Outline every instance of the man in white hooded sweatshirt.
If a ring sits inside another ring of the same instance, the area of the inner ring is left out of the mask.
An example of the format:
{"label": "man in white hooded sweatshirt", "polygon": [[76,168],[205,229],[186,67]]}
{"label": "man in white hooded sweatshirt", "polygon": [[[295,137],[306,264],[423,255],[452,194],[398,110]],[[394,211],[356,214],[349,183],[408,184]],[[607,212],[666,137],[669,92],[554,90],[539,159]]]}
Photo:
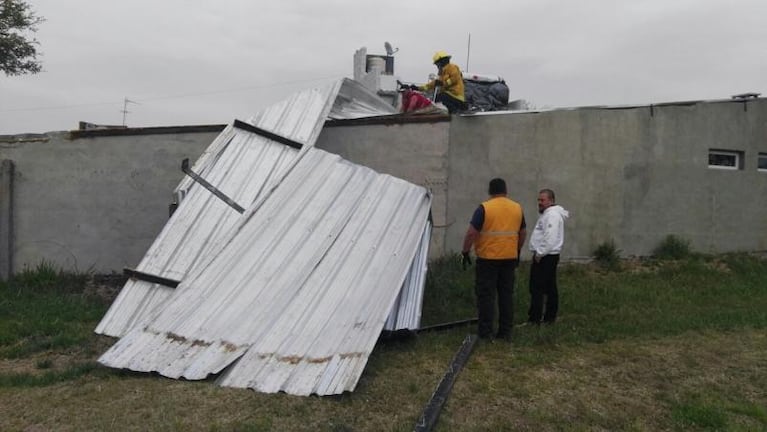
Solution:
{"label": "man in white hooded sweatshirt", "polygon": [[[538,196],[538,209],[540,214],[530,239],[529,248],[533,255],[533,260],[531,266],[529,286],[531,297],[530,307],[528,313],[528,323],[534,324],[555,322],[558,310],[558,292],[556,274],[559,257],[564,241],[564,222],[569,216],[569,212],[562,207],[555,204],[555,193],[549,189],[541,189]],[[544,312],[544,296],[546,300]]]}

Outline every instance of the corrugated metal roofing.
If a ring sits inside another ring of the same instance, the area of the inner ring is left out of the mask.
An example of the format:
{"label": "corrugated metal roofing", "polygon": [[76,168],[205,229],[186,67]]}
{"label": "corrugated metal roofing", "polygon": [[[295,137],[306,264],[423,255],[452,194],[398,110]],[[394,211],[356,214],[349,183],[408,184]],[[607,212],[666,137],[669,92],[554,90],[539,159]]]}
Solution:
{"label": "corrugated metal roofing", "polygon": [[[186,176],[174,192],[181,204],[152,245],[136,269],[141,272],[182,281],[192,267],[197,266],[241,215]],[[228,125],[199,158],[192,169],[210,182],[246,209],[277,184],[298,155],[298,150],[273,141],[268,138]],[[303,91],[254,115],[248,123],[307,146],[313,146],[326,119],[332,115],[347,118],[373,114],[378,115],[395,112],[394,108],[371,95],[368,91],[352,80],[344,79],[322,88]],[[132,279],[128,281],[96,329],[96,333],[119,337],[148,318],[172,293],[174,289],[144,281]]]}
{"label": "corrugated metal roofing", "polygon": [[420,328],[421,317],[424,289],[427,271],[428,253],[431,235],[432,225],[430,221],[422,234],[419,248],[408,272],[407,276],[389,316],[384,326],[384,330],[391,331],[404,329],[415,330]]}
{"label": "corrugated metal roofing", "polygon": [[155,371],[172,378],[202,379],[225,370],[219,378],[220,385],[251,388],[264,392],[284,391],[296,395],[327,395],[353,390],[411,268],[414,277],[423,276],[423,259],[414,265],[418,249],[428,238],[430,196],[426,189],[354,164],[321,150],[305,148],[296,164],[270,194],[247,211],[221,241],[220,248],[186,277],[164,306],[144,327],[133,328],[98,360],[107,366],[143,371]]}
{"label": "corrugated metal roofing", "polygon": [[254,116],[250,124],[305,145],[300,151],[243,128],[227,126],[192,168],[248,210],[242,216],[192,180],[184,179],[175,192],[183,201],[138,267],[141,272],[182,281],[175,290],[143,281],[130,280],[97,328],[97,332],[124,337],[99,359],[105,365],[142,371],[156,371],[173,378],[201,379],[229,367],[219,379],[221,385],[303,394],[333,394],[353,389],[382,329],[419,328],[430,229],[427,217],[431,199],[424,188],[352,164],[336,156],[312,148],[325,119],[394,113],[394,109],[353,82],[346,79],[323,90],[307,91]]}

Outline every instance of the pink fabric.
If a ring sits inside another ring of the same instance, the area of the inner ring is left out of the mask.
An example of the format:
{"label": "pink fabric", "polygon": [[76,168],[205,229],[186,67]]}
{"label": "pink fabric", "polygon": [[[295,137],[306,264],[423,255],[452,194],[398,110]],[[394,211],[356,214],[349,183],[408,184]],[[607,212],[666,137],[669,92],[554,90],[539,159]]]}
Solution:
{"label": "pink fabric", "polygon": [[402,104],[402,112],[411,112],[429,106],[433,103],[431,101],[421,93],[413,90],[408,89],[403,93]]}

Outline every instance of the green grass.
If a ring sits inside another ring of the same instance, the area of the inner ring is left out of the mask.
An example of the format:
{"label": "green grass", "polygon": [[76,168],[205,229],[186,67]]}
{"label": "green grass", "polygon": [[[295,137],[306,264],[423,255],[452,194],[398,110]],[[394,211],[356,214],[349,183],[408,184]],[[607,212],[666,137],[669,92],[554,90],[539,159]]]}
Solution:
{"label": "green grass", "polygon": [[[49,371],[42,374],[20,373],[0,374],[0,387],[32,387],[47,386],[53,384],[73,380],[96,372],[100,367],[96,362],[86,362],[71,366],[61,371]],[[102,367],[101,372],[105,371]]]}
{"label": "green grass", "polygon": [[[573,264],[560,266],[558,282],[560,296],[561,326],[554,326],[551,331],[558,343],[600,343],[608,340],[639,336],[656,337],[675,335],[694,330],[729,330],[744,327],[767,328],[767,263],[763,260],[743,254],[733,254],[714,257],[699,256],[681,261],[647,261],[634,270],[602,272],[599,265]],[[458,258],[454,257],[434,262],[431,269],[424,301],[424,323],[430,324],[474,317],[473,268],[464,272],[460,270]],[[529,263],[522,263],[517,273],[515,292],[515,322],[522,323],[527,319]],[[538,339],[529,337],[527,332],[519,332],[515,341],[518,345],[536,344]]]}
{"label": "green grass", "polygon": [[18,358],[54,349],[65,349],[81,345],[90,339],[93,327],[107,310],[108,305],[101,299],[85,293],[86,283],[90,276],[86,274],[71,273],[58,271],[48,264],[43,263],[33,270],[25,270],[8,282],[0,283],[0,358]]}
{"label": "green grass", "polygon": [[[745,254],[710,256],[691,254],[680,260],[654,259],[622,263],[616,271],[606,271],[597,264],[560,265],[560,319],[555,325],[515,327],[513,344],[478,345],[457,380],[437,424],[437,431],[539,430],[544,431],[656,431],[746,431],[767,430],[767,330],[767,260]],[[332,397],[298,397],[282,394],[260,394],[248,390],[220,388],[210,381],[190,382],[171,380],[150,374],[124,373],[99,366],[94,362],[108,345],[91,332],[109,305],[88,291],[89,275],[67,274],[43,265],[0,286],[0,430],[112,430],[116,429],[143,430],[267,431],[274,430],[365,431],[410,431],[466,334],[475,331],[474,325],[379,342],[354,392]],[[462,271],[459,257],[451,256],[431,263],[423,307],[424,326],[476,317],[473,286],[474,268]],[[526,321],[529,263],[524,263],[517,272],[515,322]]]}

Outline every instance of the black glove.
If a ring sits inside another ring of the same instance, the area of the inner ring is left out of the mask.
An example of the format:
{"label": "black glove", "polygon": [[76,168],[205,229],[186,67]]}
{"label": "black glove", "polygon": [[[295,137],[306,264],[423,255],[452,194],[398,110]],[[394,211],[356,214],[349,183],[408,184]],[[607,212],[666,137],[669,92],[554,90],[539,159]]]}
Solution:
{"label": "black glove", "polygon": [[434,85],[437,86],[442,86],[443,84],[443,82],[439,79],[435,79],[434,81]]}
{"label": "black glove", "polygon": [[471,258],[469,252],[462,252],[462,269],[465,270],[472,264]]}

